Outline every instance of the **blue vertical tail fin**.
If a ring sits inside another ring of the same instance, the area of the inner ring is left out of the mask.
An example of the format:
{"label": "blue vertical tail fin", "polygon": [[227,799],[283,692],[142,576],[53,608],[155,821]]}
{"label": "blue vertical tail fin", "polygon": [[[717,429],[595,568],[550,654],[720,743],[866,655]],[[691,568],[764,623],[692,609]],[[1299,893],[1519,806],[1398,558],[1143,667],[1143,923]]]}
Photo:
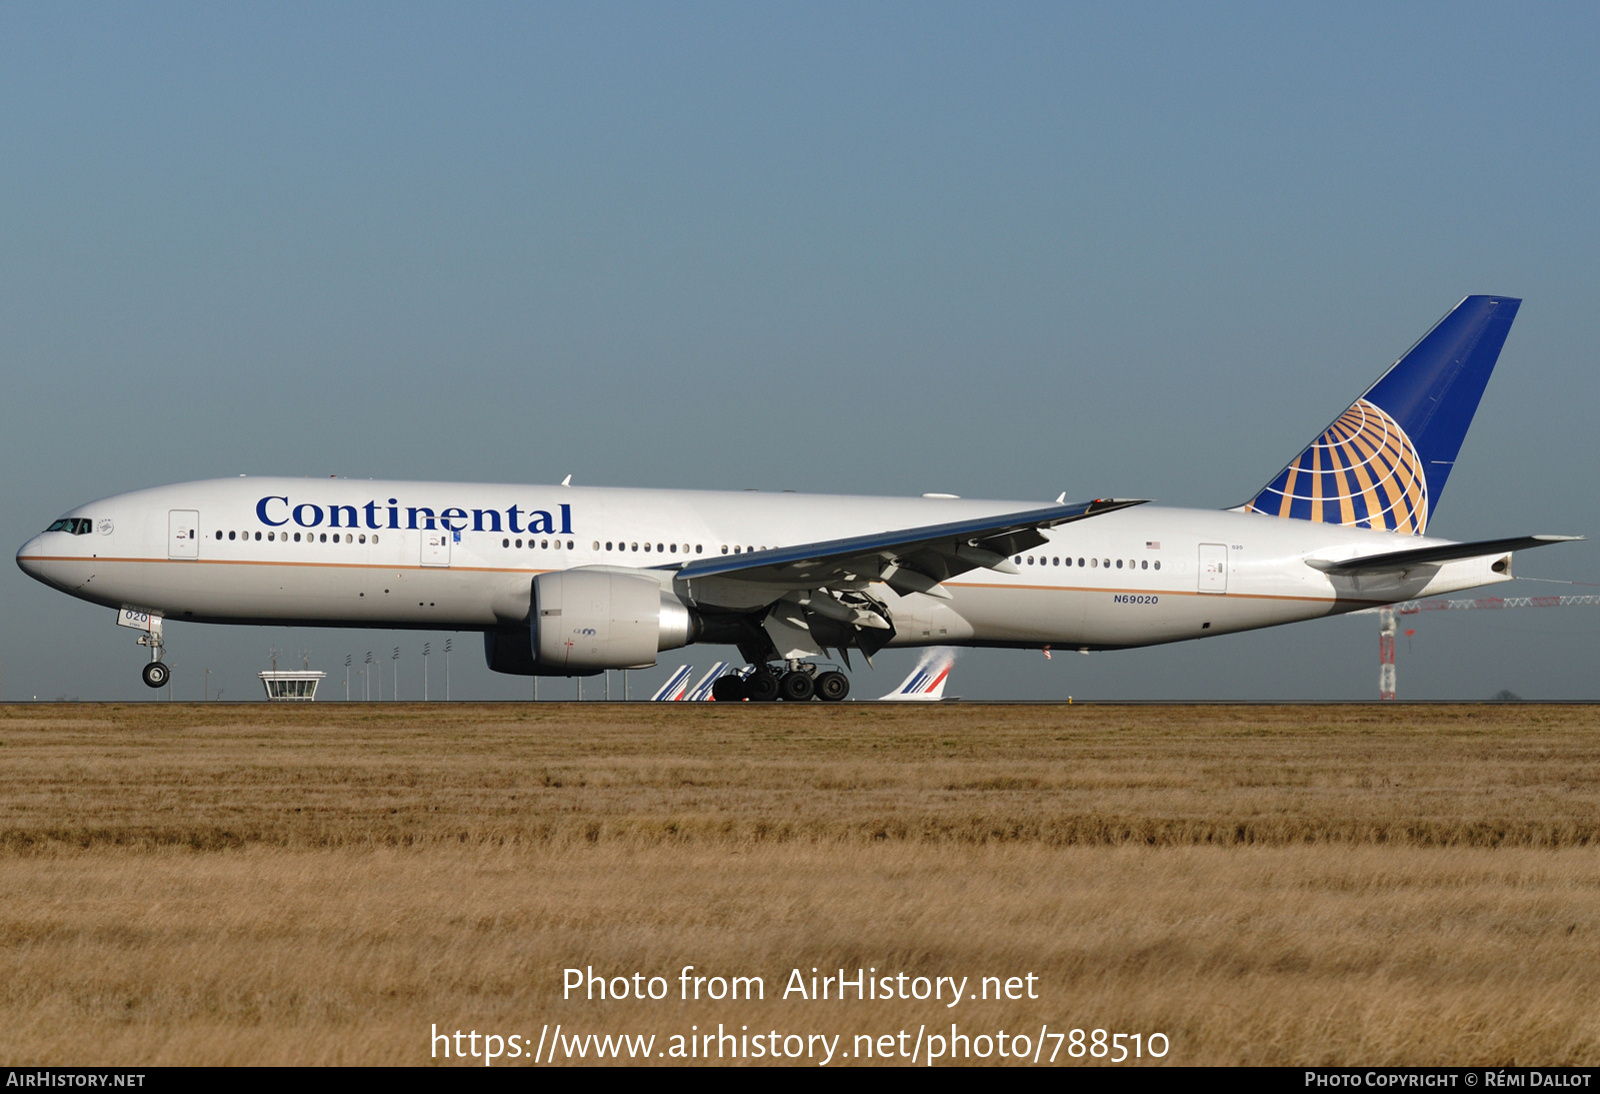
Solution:
{"label": "blue vertical tail fin", "polygon": [[1414,533],[1424,533],[1521,302],[1508,297],[1470,296],[1461,301],[1295,459],[1240,509],[1279,517]]}

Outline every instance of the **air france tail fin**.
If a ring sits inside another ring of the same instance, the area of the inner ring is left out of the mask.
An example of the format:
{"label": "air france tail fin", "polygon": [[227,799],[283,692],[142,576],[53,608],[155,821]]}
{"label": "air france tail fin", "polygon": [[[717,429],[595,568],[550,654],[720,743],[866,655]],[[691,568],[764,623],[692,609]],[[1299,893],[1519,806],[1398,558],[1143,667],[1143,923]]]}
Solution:
{"label": "air france tail fin", "polygon": [[697,702],[710,700],[712,690],[716,680],[728,669],[729,663],[725,661],[717,661],[683,697],[684,701]]}
{"label": "air france tail fin", "polygon": [[689,686],[689,681],[692,671],[692,666],[680,665],[652,697],[652,701],[681,701]]}
{"label": "air france tail fin", "polygon": [[1281,517],[1421,534],[1425,531],[1521,302],[1508,297],[1468,296],[1446,315],[1361,397],[1240,510]]}
{"label": "air france tail fin", "polygon": [[892,692],[880,697],[880,701],[940,701],[943,697],[943,691],[955,658],[955,651],[949,648],[937,647],[928,651],[906,679]]}

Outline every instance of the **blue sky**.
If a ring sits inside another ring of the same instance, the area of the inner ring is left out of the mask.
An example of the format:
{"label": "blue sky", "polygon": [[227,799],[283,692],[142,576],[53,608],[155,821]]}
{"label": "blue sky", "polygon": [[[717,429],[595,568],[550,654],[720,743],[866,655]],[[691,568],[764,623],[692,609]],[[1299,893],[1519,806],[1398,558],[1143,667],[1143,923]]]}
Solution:
{"label": "blue sky", "polygon": [[[1024,500],[1117,495],[1220,508],[1250,495],[1464,294],[1502,293],[1526,299],[1430,531],[1463,540],[1542,531],[1600,535],[1590,424],[1596,400],[1600,14],[1590,5],[278,5],[10,5],[0,8],[0,243],[7,257],[0,311],[6,383],[0,516],[17,546],[69,506],[134,487],[244,473],[708,487],[900,494],[936,491]],[[974,652],[959,661],[951,690],[974,697],[1367,698],[1376,690],[1376,622],[1361,616],[1149,651],[1075,656]],[[1504,687],[1533,698],[1600,698],[1592,668],[1600,609],[1431,614],[1399,656],[1403,697],[1480,699]],[[109,613],[34,584],[13,567],[1,574],[0,697],[144,698],[137,650]],[[315,668],[401,645],[402,697],[419,692],[421,635],[173,626],[174,695],[198,699],[206,667],[227,698],[253,697],[270,646],[309,651]],[[488,675],[475,636],[461,635],[451,666],[457,696],[522,696],[528,682]],[[1521,575],[1600,584],[1597,548],[1581,544],[1519,556]],[[857,694],[886,692],[910,666],[906,653],[857,678]],[[1506,594],[1599,591],[1540,582],[1501,587]]]}

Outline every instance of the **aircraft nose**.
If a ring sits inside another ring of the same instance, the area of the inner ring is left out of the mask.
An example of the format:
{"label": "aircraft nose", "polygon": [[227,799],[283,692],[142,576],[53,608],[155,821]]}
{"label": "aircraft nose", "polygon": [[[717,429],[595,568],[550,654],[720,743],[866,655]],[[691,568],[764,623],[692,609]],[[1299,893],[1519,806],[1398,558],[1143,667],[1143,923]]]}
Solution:
{"label": "aircraft nose", "polygon": [[17,563],[22,570],[30,576],[37,578],[39,575],[35,558],[40,537],[36,536],[22,545],[17,554]]}
{"label": "aircraft nose", "polygon": [[43,536],[35,536],[24,544],[17,553],[16,560],[20,569],[34,579],[53,586],[57,584],[53,579],[51,562],[47,558],[43,543]]}

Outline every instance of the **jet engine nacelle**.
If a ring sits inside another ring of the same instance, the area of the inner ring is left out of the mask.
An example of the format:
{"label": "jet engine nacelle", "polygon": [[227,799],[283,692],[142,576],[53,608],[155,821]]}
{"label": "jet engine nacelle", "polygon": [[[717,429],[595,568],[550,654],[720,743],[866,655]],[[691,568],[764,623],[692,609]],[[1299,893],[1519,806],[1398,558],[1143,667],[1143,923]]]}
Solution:
{"label": "jet engine nacelle", "polygon": [[686,646],[698,636],[699,618],[655,579],[634,573],[597,569],[577,569],[543,574],[534,578],[530,630],[533,658],[541,670],[585,674],[607,669],[648,667],[655,664],[657,651]]}

